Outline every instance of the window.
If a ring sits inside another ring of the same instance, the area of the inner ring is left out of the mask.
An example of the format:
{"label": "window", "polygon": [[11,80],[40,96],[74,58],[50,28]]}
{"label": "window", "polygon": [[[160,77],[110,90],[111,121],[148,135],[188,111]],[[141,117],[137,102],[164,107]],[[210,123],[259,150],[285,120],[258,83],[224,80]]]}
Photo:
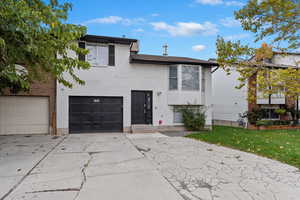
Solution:
{"label": "window", "polygon": [[170,66],[169,69],[169,90],[177,90],[178,88],[178,79],[177,66]]}
{"label": "window", "polygon": [[202,107],[197,105],[180,105],[176,106],[173,106],[173,122],[176,123],[183,123],[183,119],[182,114],[180,111],[180,109],[187,106],[194,111],[196,112],[194,113],[201,111]]}
{"label": "window", "polygon": [[173,122],[176,123],[183,123],[182,117],[182,113],[180,112],[180,108],[183,106],[173,106]]}
{"label": "window", "polygon": [[89,52],[86,57],[86,60],[93,66],[107,66],[108,64],[108,58],[109,60],[108,53],[108,46],[102,46],[95,44],[87,44],[86,47],[89,51]]}
{"label": "window", "polygon": [[109,45],[93,43],[87,43],[83,41],[79,41],[78,46],[85,49],[85,48],[89,50],[89,52],[86,56],[81,54],[78,55],[78,59],[82,61],[86,61],[90,63],[93,66],[115,66],[115,46],[113,45]]}
{"label": "window", "polygon": [[265,119],[270,119],[268,120],[273,119],[277,119],[281,118],[279,116],[275,111],[277,109],[273,108],[262,108],[262,118]]}
{"label": "window", "polygon": [[199,67],[197,66],[183,66],[182,69],[182,90],[199,90]]}
{"label": "window", "polygon": [[180,106],[174,106],[174,118],[173,122],[176,123],[183,123],[182,114],[181,112],[177,110],[179,108],[176,108]]}
{"label": "window", "polygon": [[203,68],[202,67],[201,74],[201,90],[204,94],[205,90],[205,86],[206,88],[205,81],[205,72]]}

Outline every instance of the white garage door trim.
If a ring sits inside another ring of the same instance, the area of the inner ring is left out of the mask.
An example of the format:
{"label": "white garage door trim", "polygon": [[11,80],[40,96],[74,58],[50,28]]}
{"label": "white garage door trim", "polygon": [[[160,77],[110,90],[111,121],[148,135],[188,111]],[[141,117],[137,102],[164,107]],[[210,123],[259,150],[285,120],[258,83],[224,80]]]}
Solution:
{"label": "white garage door trim", "polygon": [[16,96],[0,96],[0,135],[23,134],[49,134],[49,97],[38,97]]}

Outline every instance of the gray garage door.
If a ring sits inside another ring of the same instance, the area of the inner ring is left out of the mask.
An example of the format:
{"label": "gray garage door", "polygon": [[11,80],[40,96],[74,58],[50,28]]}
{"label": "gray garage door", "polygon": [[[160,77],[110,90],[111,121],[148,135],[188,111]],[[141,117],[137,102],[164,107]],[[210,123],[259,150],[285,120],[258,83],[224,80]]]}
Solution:
{"label": "gray garage door", "polygon": [[69,98],[69,127],[70,133],[84,133],[107,132],[119,132],[123,130],[123,97],[83,97],[73,96]]}
{"label": "gray garage door", "polygon": [[48,97],[38,97],[16,96],[0,96],[0,135],[21,134],[49,134],[49,101]]}

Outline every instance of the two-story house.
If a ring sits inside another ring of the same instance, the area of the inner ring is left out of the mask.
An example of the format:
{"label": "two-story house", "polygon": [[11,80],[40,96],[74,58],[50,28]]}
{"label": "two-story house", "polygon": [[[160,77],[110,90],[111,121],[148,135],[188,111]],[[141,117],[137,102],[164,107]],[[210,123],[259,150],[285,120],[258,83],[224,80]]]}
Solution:
{"label": "two-story house", "polygon": [[[238,123],[241,119],[241,115],[247,111],[249,111],[255,107],[259,107],[260,109],[264,110],[264,119],[269,120],[279,120],[280,118],[279,114],[274,111],[279,108],[284,108],[288,107],[295,106],[297,102],[294,102],[288,99],[281,93],[273,94],[268,97],[262,95],[257,89],[255,82],[256,76],[254,76],[249,80],[248,85],[240,89],[236,89],[235,86],[239,85],[238,79],[239,75],[236,71],[232,68],[230,75],[226,75],[226,73],[221,69],[214,70],[213,77],[213,119],[216,124],[227,125],[231,125],[238,126]],[[274,52],[272,59],[266,64],[266,66],[275,69],[291,67],[298,67],[300,59],[300,53],[293,53],[285,54]],[[251,102],[247,100],[248,92],[250,91],[248,87],[255,88],[256,93],[255,100]]]}
{"label": "two-story house", "polygon": [[[80,39],[79,46],[90,50],[88,55],[78,57],[87,61],[91,64],[91,68],[88,70],[77,71],[78,76],[85,81],[85,85],[76,85],[72,88],[67,88],[60,84],[57,85],[57,134],[100,132],[134,131],[135,127],[139,131],[151,131],[182,128],[182,120],[181,115],[175,108],[185,105],[189,105],[202,108],[206,115],[206,127],[212,126],[212,107],[211,68],[217,64],[215,62],[183,57],[149,55],[139,54],[138,40],[134,39],[86,35]],[[70,56],[76,56],[74,52],[70,52]]]}

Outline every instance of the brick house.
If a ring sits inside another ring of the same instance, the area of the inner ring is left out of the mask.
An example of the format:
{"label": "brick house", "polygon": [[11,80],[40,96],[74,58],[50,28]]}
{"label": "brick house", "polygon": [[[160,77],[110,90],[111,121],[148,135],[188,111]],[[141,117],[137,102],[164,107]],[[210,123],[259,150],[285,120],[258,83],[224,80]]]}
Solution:
{"label": "brick house", "polygon": [[[262,110],[263,112],[263,119],[266,120],[293,120],[293,116],[290,112],[286,112],[286,113],[281,115],[277,113],[276,112],[277,109],[292,110],[296,108],[296,106],[297,102],[279,93],[270,95],[267,97],[263,97],[260,93],[257,88],[257,74],[254,74],[248,81],[248,98],[249,100],[252,96],[252,99],[247,101],[248,105],[248,112],[255,112],[258,110]],[[254,124],[248,123],[248,128],[252,128],[253,129],[257,128]],[[275,65],[271,68],[274,69],[284,67],[288,67],[286,66],[281,65],[275,66]]]}

